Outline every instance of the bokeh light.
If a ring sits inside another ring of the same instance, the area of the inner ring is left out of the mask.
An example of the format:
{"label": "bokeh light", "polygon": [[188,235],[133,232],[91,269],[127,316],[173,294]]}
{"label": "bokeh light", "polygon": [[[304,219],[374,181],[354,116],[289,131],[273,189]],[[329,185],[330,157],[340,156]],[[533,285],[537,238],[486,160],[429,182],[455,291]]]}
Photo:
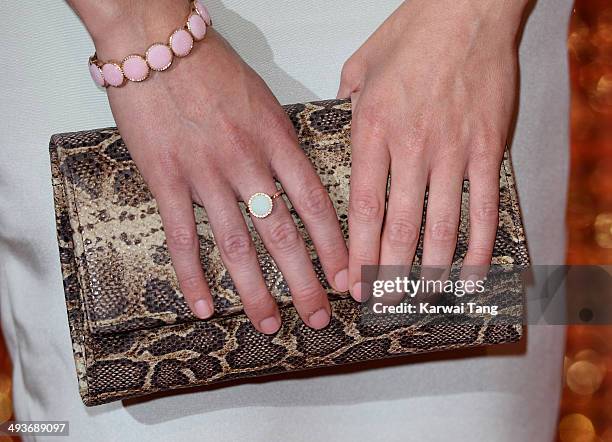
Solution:
{"label": "bokeh light", "polygon": [[[572,91],[571,130],[571,174],[568,211],[568,264],[612,264],[612,5],[609,0],[577,0],[571,22],[568,39]],[[560,412],[558,441],[581,441],[612,442],[612,326],[572,326],[568,328],[566,354],[564,361],[564,389]]]}
{"label": "bokeh light", "polygon": [[594,442],[596,439],[596,435],[594,427],[589,418],[579,413],[570,414],[562,418],[559,425],[559,434],[561,442]]}

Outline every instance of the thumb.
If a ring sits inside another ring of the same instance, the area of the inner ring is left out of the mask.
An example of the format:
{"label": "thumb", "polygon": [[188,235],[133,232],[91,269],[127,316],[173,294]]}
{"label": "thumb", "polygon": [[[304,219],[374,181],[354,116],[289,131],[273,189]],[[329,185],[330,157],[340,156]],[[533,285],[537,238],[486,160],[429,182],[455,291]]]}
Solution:
{"label": "thumb", "polygon": [[345,99],[350,97],[352,92],[352,88],[345,82],[341,81],[337,95],[336,99]]}
{"label": "thumb", "polygon": [[359,86],[362,70],[358,59],[353,56],[345,63],[342,69],[339,89],[337,95],[338,99],[348,98],[359,89]]}

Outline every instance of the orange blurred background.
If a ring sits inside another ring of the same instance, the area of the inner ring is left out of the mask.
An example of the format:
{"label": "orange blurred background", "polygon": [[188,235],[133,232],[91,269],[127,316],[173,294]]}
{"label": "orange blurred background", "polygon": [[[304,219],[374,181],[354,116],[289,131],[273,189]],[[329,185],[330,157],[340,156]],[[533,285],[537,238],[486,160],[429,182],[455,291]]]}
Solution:
{"label": "orange blurred background", "polygon": [[[612,264],[612,2],[608,0],[577,0],[571,21],[568,44],[571,72],[572,101],[571,120],[571,174],[568,213],[569,239],[567,260],[569,264]],[[563,442],[612,442],[612,326],[573,326],[569,329],[564,367],[565,377],[563,396],[560,411],[559,440]]]}
{"label": "orange blurred background", "polygon": [[[612,0],[577,0],[570,26],[568,44],[571,72],[572,102],[571,125],[571,150],[572,160],[568,214],[569,238],[567,264],[612,264]],[[564,388],[560,411],[558,440],[562,442],[612,442],[612,326],[571,326],[568,330],[567,346],[564,364]],[[0,423],[9,420],[12,414],[10,362],[0,335]],[[0,441],[17,440],[0,435]],[[555,408],[560,404],[549,404]]]}

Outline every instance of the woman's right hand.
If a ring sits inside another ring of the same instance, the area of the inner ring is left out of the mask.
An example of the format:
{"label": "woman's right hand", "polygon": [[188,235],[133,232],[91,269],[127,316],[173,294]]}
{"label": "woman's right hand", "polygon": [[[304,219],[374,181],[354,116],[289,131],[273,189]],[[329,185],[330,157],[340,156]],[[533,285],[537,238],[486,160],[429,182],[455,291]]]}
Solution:
{"label": "woman's right hand", "polygon": [[[109,100],[118,127],[129,151],[157,201],[164,226],[168,247],[182,292],[194,313],[201,318],[213,316],[213,303],[201,264],[192,202],[204,206],[223,260],[242,299],[246,313],[256,328],[266,334],[276,333],[280,326],[279,310],[264,281],[254,246],[238,204],[257,192],[276,193],[275,178],[279,180],[311,236],[328,280],[337,291],[348,291],[348,253],[332,203],[309,161],[300,148],[292,125],[276,99],[260,77],[242,60],[222,37],[210,28],[204,41],[196,43],[190,55],[176,61],[172,68],[138,84],[130,83],[119,89],[108,87]],[[326,292],[318,281],[302,238],[285,204],[277,199],[272,213],[265,219],[252,218],[255,227],[288,283],[295,307],[305,323],[316,330],[329,324],[331,311]],[[102,32],[99,39],[92,32],[99,58],[103,60],[121,59],[127,54],[144,51],[142,44],[162,41],[185,18],[187,9],[179,11],[175,1],[158,14],[151,10],[167,2],[149,2],[146,18],[137,20],[123,32]]]}

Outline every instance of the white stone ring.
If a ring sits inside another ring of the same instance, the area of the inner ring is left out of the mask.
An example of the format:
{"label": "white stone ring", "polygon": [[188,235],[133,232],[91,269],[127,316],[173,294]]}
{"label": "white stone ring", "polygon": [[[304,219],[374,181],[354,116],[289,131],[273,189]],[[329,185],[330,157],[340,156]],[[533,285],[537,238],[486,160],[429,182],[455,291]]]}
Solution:
{"label": "white stone ring", "polygon": [[271,195],[260,192],[253,194],[249,199],[247,204],[250,214],[257,218],[264,219],[272,213],[274,206],[274,200],[280,197],[284,192],[282,189]]}

